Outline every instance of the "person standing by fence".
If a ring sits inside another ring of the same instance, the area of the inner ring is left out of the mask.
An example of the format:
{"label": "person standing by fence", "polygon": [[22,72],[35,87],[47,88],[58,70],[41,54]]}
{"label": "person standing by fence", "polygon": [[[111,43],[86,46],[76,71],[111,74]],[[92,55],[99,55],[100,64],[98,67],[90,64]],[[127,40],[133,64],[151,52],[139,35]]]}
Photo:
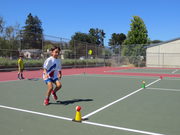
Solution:
{"label": "person standing by fence", "polygon": [[24,79],[23,74],[24,66],[23,57],[24,56],[20,55],[18,61],[18,78],[19,80]]}

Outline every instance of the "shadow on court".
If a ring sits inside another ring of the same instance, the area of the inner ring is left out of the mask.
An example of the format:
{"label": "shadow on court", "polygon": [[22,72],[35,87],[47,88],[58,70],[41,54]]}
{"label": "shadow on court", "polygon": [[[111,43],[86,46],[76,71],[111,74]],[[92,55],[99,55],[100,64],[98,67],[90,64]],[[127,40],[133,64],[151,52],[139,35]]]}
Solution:
{"label": "shadow on court", "polygon": [[33,81],[37,81],[41,79],[39,78],[28,78],[27,80]]}
{"label": "shadow on court", "polygon": [[58,101],[55,103],[49,103],[51,104],[62,105],[66,105],[73,104],[79,102],[86,102],[93,101],[93,99],[73,99],[73,100],[59,101]]}

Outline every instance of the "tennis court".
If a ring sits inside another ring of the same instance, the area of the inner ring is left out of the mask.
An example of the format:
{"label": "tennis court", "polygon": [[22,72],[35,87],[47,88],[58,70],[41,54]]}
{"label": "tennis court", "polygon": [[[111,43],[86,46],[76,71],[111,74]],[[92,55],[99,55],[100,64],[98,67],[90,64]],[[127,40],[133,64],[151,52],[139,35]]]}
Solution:
{"label": "tennis court", "polygon": [[[64,76],[62,80],[63,87],[58,94],[59,100],[60,102],[54,102],[52,97],[50,101],[52,103],[48,106],[43,106],[44,95],[46,91],[46,86],[41,79],[30,79],[18,81],[10,81],[0,82],[0,132],[4,135],[13,134],[22,135],[42,134],[47,135],[51,134],[58,135],[60,134],[67,135],[71,134],[76,135],[93,135],[102,134],[107,135],[111,134],[132,135],[138,135],[142,134],[149,135],[179,135],[180,131],[179,124],[180,126],[180,116],[179,118],[180,110],[179,106],[180,98],[180,88],[179,83],[180,79],[176,78],[165,78],[161,80],[157,77],[128,76],[83,74],[79,75],[74,75]],[[78,104],[82,107],[81,111],[83,118],[88,118],[88,120],[81,122],[83,123],[72,122],[72,120],[75,116],[75,109]],[[142,81],[146,81],[146,89],[141,88]]]}

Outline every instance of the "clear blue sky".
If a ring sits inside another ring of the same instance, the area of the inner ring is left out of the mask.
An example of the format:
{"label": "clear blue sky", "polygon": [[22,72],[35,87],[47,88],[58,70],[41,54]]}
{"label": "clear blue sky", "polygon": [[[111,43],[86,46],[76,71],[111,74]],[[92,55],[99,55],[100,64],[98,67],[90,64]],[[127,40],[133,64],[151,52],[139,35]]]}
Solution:
{"label": "clear blue sky", "polygon": [[30,12],[33,16],[37,15],[42,22],[42,26],[44,30],[44,34],[67,38],[71,38],[72,35],[76,32],[81,32],[88,33],[90,28],[99,28],[104,30],[106,34],[105,44],[107,45],[112,33],[122,33],[127,34],[130,29],[130,25],[132,16],[140,16],[144,21],[148,31],[149,38],[152,40],[158,39],[164,41],[180,37],[180,0],[0,0],[1,7],[0,8],[0,16],[2,16],[6,22],[6,26],[14,25],[18,22],[22,28],[25,24],[25,20]]}

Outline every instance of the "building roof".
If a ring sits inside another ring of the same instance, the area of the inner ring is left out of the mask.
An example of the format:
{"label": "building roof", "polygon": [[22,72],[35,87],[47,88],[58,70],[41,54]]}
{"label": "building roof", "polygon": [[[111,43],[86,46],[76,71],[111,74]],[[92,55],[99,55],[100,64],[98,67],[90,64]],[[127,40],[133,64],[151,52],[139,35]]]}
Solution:
{"label": "building roof", "polygon": [[39,53],[43,51],[39,49],[24,49],[20,51],[24,52],[37,53]]}
{"label": "building roof", "polygon": [[159,43],[155,44],[151,44],[148,46],[146,47],[148,48],[156,46],[162,45],[166,43],[172,42],[178,40],[180,40],[180,36],[179,38],[177,38],[170,40]]}

